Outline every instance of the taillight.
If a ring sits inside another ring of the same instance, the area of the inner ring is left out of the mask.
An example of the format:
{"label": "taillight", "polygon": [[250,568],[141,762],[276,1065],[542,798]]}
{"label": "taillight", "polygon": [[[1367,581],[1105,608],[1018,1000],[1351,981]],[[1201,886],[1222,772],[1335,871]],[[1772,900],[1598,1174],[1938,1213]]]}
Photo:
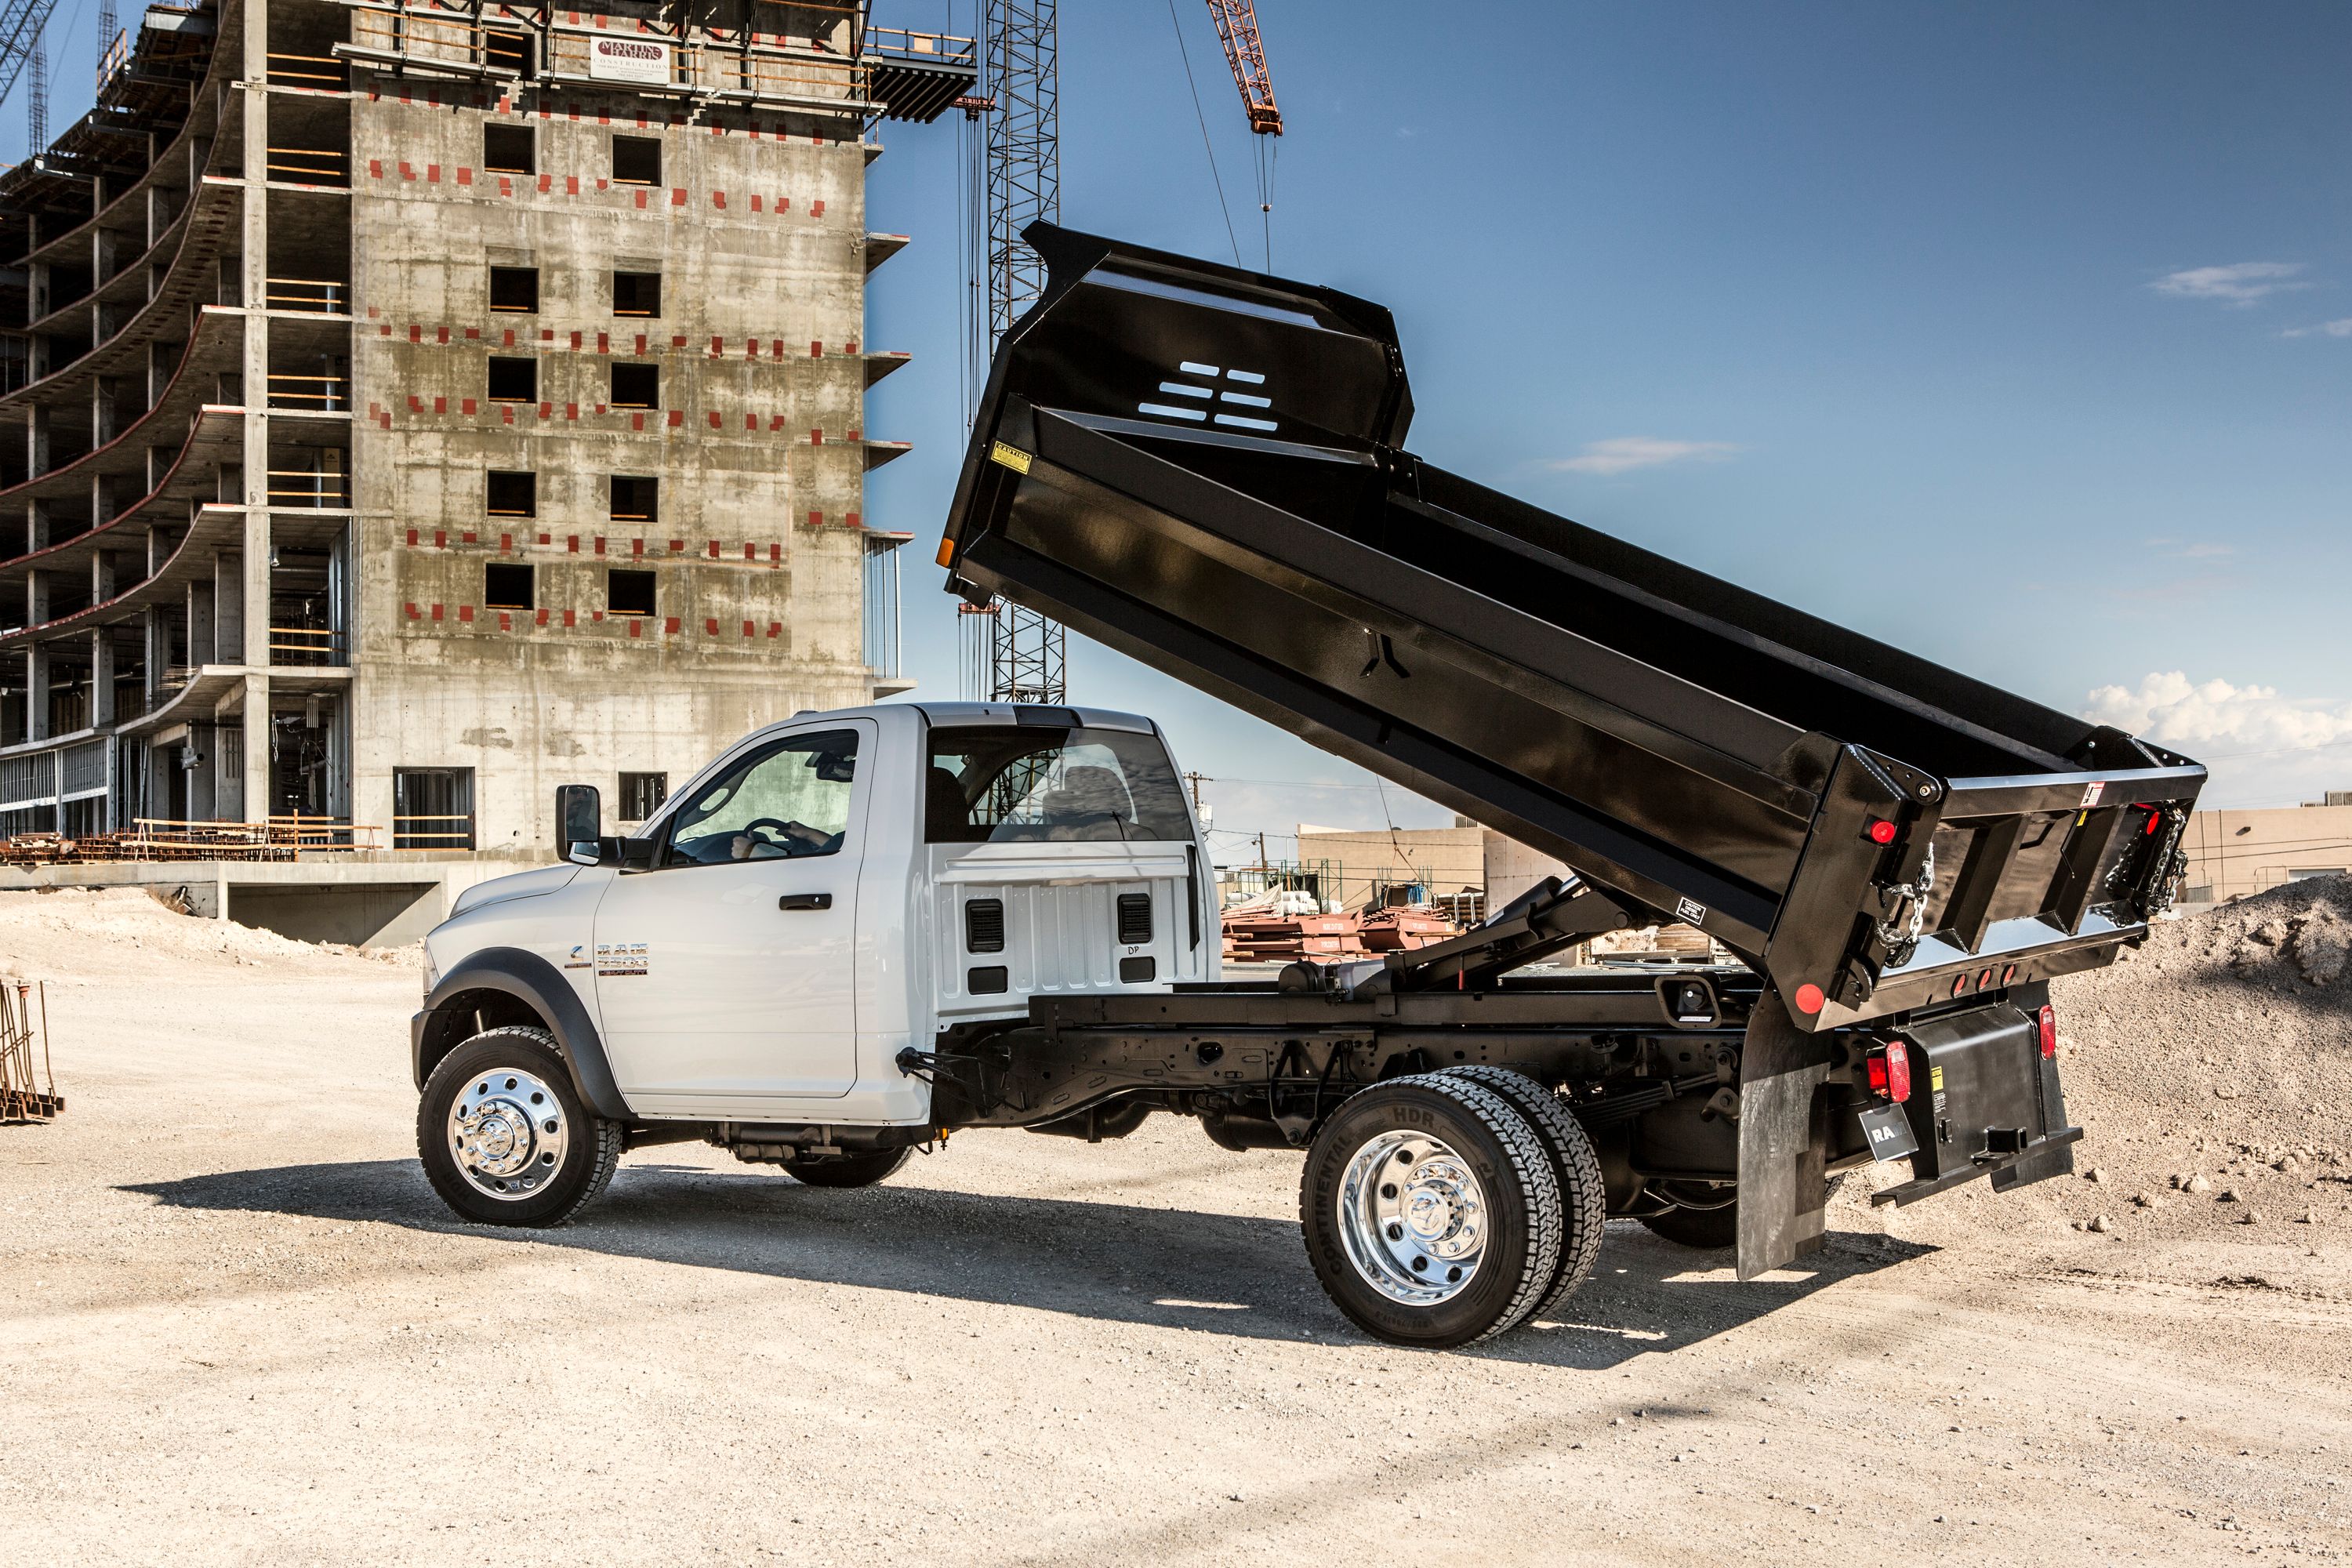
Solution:
{"label": "taillight", "polygon": [[1874,1095],[1895,1103],[1906,1102],[1911,1090],[1911,1075],[1906,1045],[1902,1040],[1887,1042],[1882,1051],[1872,1054],[1865,1059],[1869,1088]]}
{"label": "taillight", "polygon": [[2044,1059],[2054,1059],[2057,1050],[2057,1034],[2053,1006],[2045,1004],[2038,1011],[2037,1021],[2040,1052]]}
{"label": "taillight", "polygon": [[1874,819],[1868,825],[1867,837],[1873,843],[1882,846],[1892,844],[1896,837],[1897,827],[1893,821],[1883,819]]}

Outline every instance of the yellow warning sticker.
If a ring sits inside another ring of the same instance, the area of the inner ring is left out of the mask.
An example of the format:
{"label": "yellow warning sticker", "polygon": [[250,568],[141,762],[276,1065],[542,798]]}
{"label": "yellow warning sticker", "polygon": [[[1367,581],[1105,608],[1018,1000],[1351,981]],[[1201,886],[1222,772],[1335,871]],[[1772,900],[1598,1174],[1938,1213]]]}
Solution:
{"label": "yellow warning sticker", "polygon": [[992,442],[990,455],[992,460],[1025,476],[1030,470],[1033,459],[1032,455],[1002,441]]}
{"label": "yellow warning sticker", "polygon": [[1939,1064],[1930,1067],[1929,1079],[1931,1090],[1935,1092],[1941,1092],[1944,1089],[1944,1069]]}

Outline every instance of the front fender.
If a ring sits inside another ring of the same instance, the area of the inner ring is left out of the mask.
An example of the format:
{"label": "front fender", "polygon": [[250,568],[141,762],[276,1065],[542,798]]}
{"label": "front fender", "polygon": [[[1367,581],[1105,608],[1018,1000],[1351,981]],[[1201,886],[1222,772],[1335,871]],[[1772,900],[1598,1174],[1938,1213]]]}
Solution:
{"label": "front fender", "polygon": [[466,956],[442,976],[412,1022],[412,1067],[419,1090],[438,1059],[472,1032],[469,1018],[451,1011],[448,1004],[460,995],[486,991],[504,994],[529,1007],[544,1022],[560,1047],[577,1092],[597,1114],[611,1120],[630,1120],[633,1114],[619,1092],[599,1035],[576,993],[551,963],[537,954],[515,948],[488,948]]}

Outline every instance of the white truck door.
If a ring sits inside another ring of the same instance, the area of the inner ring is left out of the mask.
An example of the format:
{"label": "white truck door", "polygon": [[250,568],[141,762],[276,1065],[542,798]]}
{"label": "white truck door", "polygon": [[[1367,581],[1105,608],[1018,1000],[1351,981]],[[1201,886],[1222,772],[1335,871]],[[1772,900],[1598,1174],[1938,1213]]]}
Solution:
{"label": "white truck door", "polygon": [[650,1113],[759,1120],[778,1100],[845,1096],[856,1083],[856,892],[877,728],[870,721],[849,721],[761,742],[740,753],[673,805],[657,832],[651,868],[614,877],[594,917],[595,984],[605,1039],[620,1089],[634,1107]]}

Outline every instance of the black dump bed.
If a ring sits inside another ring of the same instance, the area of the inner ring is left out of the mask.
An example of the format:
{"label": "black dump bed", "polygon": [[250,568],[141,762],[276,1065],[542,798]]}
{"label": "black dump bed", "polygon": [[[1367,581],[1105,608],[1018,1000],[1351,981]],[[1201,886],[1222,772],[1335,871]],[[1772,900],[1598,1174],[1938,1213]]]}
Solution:
{"label": "black dump bed", "polygon": [[1432,467],[1402,449],[1412,405],[1390,312],[1347,294],[1040,226],[1027,237],[1051,266],[1045,295],[1003,340],[985,394],[940,555],[956,592],[1020,602],[1559,859],[1622,900],[1699,925],[1761,969],[1808,1030],[1940,1003],[2105,963],[2162,908],[2179,877],[2178,842],[2204,769],[2119,731],[2069,717]]}

